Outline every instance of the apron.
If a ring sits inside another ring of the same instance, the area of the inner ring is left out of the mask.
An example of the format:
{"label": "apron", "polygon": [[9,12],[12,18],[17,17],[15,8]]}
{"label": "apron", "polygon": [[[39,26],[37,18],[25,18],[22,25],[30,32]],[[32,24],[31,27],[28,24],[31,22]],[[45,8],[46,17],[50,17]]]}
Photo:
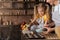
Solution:
{"label": "apron", "polygon": [[31,28],[32,31],[35,31],[39,33],[43,31],[42,30],[44,26],[44,18],[42,17],[43,18],[39,18],[35,21],[37,21],[39,25],[32,25]]}

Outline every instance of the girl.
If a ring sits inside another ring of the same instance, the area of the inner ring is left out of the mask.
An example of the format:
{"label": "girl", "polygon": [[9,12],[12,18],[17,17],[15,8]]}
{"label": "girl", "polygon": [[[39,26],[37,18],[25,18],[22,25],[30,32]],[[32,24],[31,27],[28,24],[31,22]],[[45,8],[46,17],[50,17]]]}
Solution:
{"label": "girl", "polygon": [[[49,12],[49,5],[47,3],[43,3],[43,2],[35,6],[34,7],[34,19],[31,21],[30,26],[30,30],[38,32],[42,32],[44,25],[47,25],[45,24],[49,23],[50,19],[51,21],[51,16],[48,15],[50,15]],[[33,25],[33,23],[34,23],[34,24]]]}

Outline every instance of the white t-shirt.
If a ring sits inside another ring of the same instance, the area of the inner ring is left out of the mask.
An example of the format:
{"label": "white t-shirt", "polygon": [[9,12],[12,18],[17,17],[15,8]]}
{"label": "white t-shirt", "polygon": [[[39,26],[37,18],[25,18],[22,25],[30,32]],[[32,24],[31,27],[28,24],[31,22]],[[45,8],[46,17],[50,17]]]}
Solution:
{"label": "white t-shirt", "polygon": [[54,11],[52,13],[52,18],[55,23],[56,26],[60,26],[60,4],[59,4],[54,7]]}

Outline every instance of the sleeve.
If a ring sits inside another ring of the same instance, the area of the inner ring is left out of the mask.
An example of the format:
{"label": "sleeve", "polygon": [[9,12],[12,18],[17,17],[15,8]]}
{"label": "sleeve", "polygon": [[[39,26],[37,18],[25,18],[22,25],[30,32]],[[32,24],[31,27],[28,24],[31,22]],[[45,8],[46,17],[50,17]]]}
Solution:
{"label": "sleeve", "polygon": [[44,14],[44,22],[48,21],[49,19],[46,14],[45,16]]}

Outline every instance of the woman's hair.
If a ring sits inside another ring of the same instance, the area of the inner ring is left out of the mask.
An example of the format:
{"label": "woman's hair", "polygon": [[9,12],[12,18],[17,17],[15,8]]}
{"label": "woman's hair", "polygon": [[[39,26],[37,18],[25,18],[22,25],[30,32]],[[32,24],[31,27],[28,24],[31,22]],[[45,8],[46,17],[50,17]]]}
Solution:
{"label": "woman's hair", "polygon": [[45,3],[47,4],[47,8],[46,12],[47,18],[50,20],[48,21],[52,21],[52,7],[49,3]]}
{"label": "woman's hair", "polygon": [[39,18],[40,14],[39,16],[37,9],[38,7],[42,7],[44,10],[44,15],[45,13],[48,17],[50,19],[52,15],[50,14],[51,12],[51,5],[50,4],[45,2],[43,2],[39,3],[39,4],[34,6],[34,18]]}

